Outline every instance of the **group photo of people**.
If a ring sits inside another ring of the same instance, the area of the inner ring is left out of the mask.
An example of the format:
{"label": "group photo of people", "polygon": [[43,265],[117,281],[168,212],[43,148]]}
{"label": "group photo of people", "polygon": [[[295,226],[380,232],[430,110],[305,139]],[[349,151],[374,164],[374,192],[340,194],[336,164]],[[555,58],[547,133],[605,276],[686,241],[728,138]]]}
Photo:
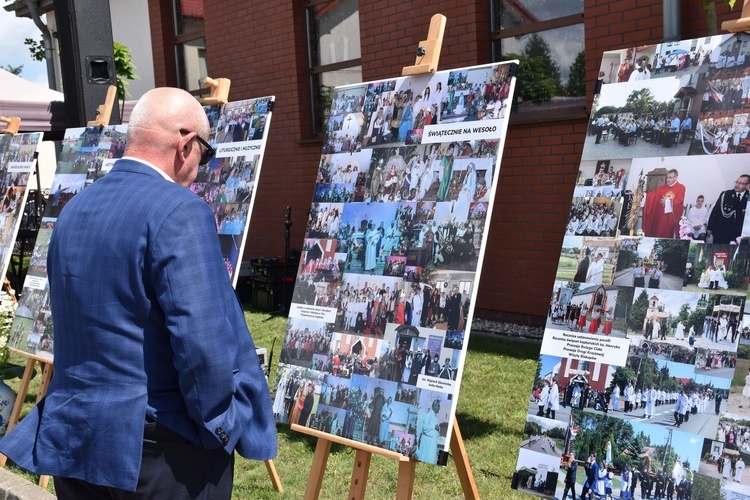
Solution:
{"label": "group photo of people", "polygon": [[709,69],[697,83],[696,90],[701,100],[700,112],[694,141],[690,149],[690,155],[715,155],[745,153],[750,142],[748,135],[748,117],[746,109],[750,100],[750,61],[747,56],[746,41],[733,37],[723,41],[712,53]]}
{"label": "group photo of people", "polygon": [[613,159],[615,160],[581,161],[575,187],[573,198],[597,198],[604,197],[618,199],[622,197],[629,173],[631,160],[627,159]]}
{"label": "group photo of people", "polygon": [[623,308],[621,304],[622,299],[618,299],[619,293],[619,287],[610,285],[590,285],[558,280],[555,284],[547,320],[546,327],[566,331],[580,332],[624,338],[626,334],[621,314],[616,314]]}
{"label": "group photo of people", "polygon": [[216,144],[256,141],[263,139],[270,111],[273,104],[273,98],[268,97],[264,98],[230,102],[221,106],[204,106],[211,128],[209,143]]}
{"label": "group photo of people", "polygon": [[581,161],[595,161],[624,159],[651,156],[687,156],[695,126],[692,116],[697,115],[692,109],[693,103],[678,97],[680,88],[690,85],[691,75],[665,77],[655,80],[640,80],[611,85],[604,85],[595,100]]}

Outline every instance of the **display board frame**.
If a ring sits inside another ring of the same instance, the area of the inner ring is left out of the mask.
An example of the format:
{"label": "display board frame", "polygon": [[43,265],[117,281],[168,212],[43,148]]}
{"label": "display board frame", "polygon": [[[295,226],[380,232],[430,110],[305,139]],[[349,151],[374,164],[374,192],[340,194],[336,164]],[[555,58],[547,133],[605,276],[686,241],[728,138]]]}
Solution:
{"label": "display board frame", "polygon": [[277,420],[388,450],[425,462],[445,464],[455,416],[455,408],[488,233],[488,229],[514,87],[514,61],[338,87],[334,90],[326,124],[326,134],[278,371],[274,407]]}

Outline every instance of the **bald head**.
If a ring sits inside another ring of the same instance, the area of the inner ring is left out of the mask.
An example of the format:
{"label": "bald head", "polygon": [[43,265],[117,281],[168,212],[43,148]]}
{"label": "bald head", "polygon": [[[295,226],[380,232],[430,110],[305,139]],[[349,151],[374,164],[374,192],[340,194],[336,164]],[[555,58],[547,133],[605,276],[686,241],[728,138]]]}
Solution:
{"label": "bald head", "polygon": [[[145,160],[157,166],[178,183],[189,185],[195,177],[189,178],[193,170],[197,170],[197,165],[201,152],[201,145],[195,140],[195,134],[207,139],[210,128],[208,120],[202,107],[194,97],[184,90],[166,87],[153,89],[142,96],[134,108],[129,118],[125,156],[131,156]],[[180,131],[188,131],[186,135]]]}

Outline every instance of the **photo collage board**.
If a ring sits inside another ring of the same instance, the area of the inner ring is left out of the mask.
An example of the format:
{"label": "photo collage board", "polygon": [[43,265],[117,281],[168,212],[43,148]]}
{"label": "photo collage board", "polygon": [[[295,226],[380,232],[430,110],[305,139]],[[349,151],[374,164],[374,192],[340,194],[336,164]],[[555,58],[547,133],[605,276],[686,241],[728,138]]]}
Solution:
{"label": "photo collage board", "polygon": [[43,133],[0,134],[0,269],[4,277],[9,267],[17,234],[20,227],[28,192],[27,188],[36,164],[35,154],[39,143],[43,140]]}
{"label": "photo collage board", "polygon": [[339,87],[332,94],[319,167],[279,365],[273,408],[276,419],[397,452],[427,463],[444,463],[448,448],[494,196],[515,82],[515,63],[510,62]]}
{"label": "photo collage board", "polygon": [[[236,286],[254,199],[255,185],[258,181],[274,102],[273,96],[204,107],[211,127],[208,141],[217,151],[216,157],[206,165],[199,167],[196,179],[189,189],[208,203],[214,213],[224,261],[232,283]],[[67,129],[49,196],[12,328],[8,345],[18,351],[32,354],[43,359],[52,359],[54,355],[54,331],[49,299],[46,262],[49,243],[57,217],[68,202],[83,189],[108,173],[125,151],[127,125],[103,126]]]}
{"label": "photo collage board", "polygon": [[569,490],[617,495],[628,490],[632,498],[679,494],[701,498],[750,498],[750,474],[743,474],[750,457],[750,320],[745,307],[750,276],[750,218],[745,218],[750,186],[750,35],[742,32],[604,52],[600,69],[601,91],[595,96],[553,287],[536,378],[530,394],[528,412],[512,488],[540,496],[563,498]]}

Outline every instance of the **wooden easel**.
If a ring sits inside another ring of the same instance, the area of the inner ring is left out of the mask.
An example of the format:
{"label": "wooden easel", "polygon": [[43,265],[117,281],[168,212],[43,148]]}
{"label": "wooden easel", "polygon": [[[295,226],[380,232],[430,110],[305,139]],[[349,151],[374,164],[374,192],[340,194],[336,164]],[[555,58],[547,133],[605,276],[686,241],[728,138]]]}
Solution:
{"label": "wooden easel", "polygon": [[209,77],[204,77],[204,84],[211,88],[209,97],[200,99],[201,104],[206,105],[213,105],[226,104],[228,101],[228,95],[231,83],[231,80],[224,78],[213,79]]}
{"label": "wooden easel", "polygon": [[[27,360],[23,376],[22,376],[15,402],[9,421],[6,434],[12,430],[19,422],[22,408],[32,379],[34,375],[35,364],[39,362],[42,373],[42,377],[36,399],[35,403],[38,403],[45,396],[52,376],[53,368],[52,361],[29,353],[11,348],[8,348],[13,352],[27,357]],[[49,476],[41,475],[38,483],[40,487],[46,488],[49,481]],[[7,462],[7,457],[0,453],[0,467],[4,467]]]}
{"label": "wooden easel", "polygon": [[10,117],[0,116],[0,121],[7,124],[6,129],[0,130],[0,134],[14,134],[18,133],[19,128],[21,119],[20,117]]}
{"label": "wooden easel", "polygon": [[113,85],[109,85],[107,93],[104,103],[98,106],[96,119],[88,122],[87,126],[98,126],[103,127],[109,125],[110,119],[116,96],[117,88]]}
{"label": "wooden easel", "polygon": [[[417,460],[405,457],[399,453],[315,430],[293,423],[291,429],[317,438],[317,442],[313,462],[304,496],[305,500],[318,500],[325,470],[332,443],[336,442],[357,450],[354,463],[348,499],[353,500],[364,500],[371,458],[375,454],[398,461],[398,478],[396,500],[409,500],[413,497],[415,473]],[[436,73],[446,24],[446,17],[436,13],[431,19],[427,40],[420,42],[414,66],[403,67],[402,76],[411,76]],[[458,425],[454,418],[450,443],[450,451],[453,456],[465,498],[470,499],[480,499],[476,486]]]}
{"label": "wooden easel", "polygon": [[[396,500],[410,500],[413,496],[416,465],[418,461],[404,456],[399,453],[337,436],[325,433],[296,424],[292,424],[291,429],[317,438],[317,442],[312,465],[304,496],[304,500],[318,500],[325,470],[332,443],[336,442],[357,450],[355,457],[348,499],[364,500],[372,454],[377,454],[398,461],[398,476],[396,496]],[[461,484],[466,499],[478,500],[479,496],[457,422],[454,420],[453,430],[450,442],[450,449],[454,459]]]}

